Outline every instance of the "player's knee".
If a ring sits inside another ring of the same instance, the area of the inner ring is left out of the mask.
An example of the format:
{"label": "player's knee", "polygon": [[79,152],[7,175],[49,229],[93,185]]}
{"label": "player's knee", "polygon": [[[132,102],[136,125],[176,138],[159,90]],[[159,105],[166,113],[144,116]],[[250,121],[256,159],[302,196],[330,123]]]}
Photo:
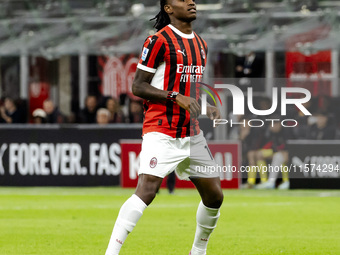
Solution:
{"label": "player's knee", "polygon": [[142,199],[143,202],[147,205],[148,205],[152,202],[155,197],[162,182],[162,179],[157,177],[144,175],[140,175],[139,178],[138,183],[135,194]]}
{"label": "player's knee", "polygon": [[256,151],[256,152],[255,156],[256,154],[256,159],[259,160],[263,160],[263,155],[261,150]]}
{"label": "player's knee", "polygon": [[217,194],[216,198],[215,199],[215,205],[219,207],[221,207],[222,203],[223,203],[224,197],[222,190],[220,190]]}
{"label": "player's knee", "polygon": [[210,208],[220,208],[223,202],[224,196],[222,190],[217,190],[213,192],[212,192],[204,202],[203,200],[204,205]]}
{"label": "player's knee", "polygon": [[156,193],[158,192],[150,191],[149,192],[145,192],[145,193],[144,197],[145,195],[146,204],[148,205],[153,201],[156,196]]}
{"label": "player's knee", "polygon": [[248,159],[253,159],[256,155],[256,151],[252,150],[250,151],[248,151],[247,155]]}
{"label": "player's knee", "polygon": [[136,193],[143,201],[146,205],[148,205],[152,202],[156,195],[159,187],[158,186],[153,184],[148,184],[150,185],[146,185],[139,188],[137,188]]}

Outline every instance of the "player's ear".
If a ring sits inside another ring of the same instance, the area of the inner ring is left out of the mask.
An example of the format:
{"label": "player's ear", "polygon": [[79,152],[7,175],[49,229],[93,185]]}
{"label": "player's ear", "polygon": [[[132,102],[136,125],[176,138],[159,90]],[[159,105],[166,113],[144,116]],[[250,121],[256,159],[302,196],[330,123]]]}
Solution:
{"label": "player's ear", "polygon": [[168,14],[172,14],[173,12],[172,6],[170,4],[166,4],[164,7],[165,12]]}

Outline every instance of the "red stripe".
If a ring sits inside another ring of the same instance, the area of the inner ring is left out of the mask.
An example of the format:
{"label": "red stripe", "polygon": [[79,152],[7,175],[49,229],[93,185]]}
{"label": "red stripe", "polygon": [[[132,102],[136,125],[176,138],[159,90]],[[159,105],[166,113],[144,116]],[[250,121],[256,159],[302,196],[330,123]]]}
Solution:
{"label": "red stripe", "polygon": [[148,64],[148,67],[154,68],[155,66],[155,62],[157,55],[157,54],[159,51],[162,45],[162,44],[158,39],[156,43],[156,37],[153,42],[155,45],[153,46],[152,53],[150,51],[149,54],[153,54],[150,57]]}
{"label": "red stripe", "polygon": [[[202,59],[200,48],[201,45],[199,43],[197,39],[197,37],[195,37],[193,41],[194,43],[196,54],[198,63],[200,63],[196,65],[202,65],[202,61],[201,57]],[[200,92],[198,86],[196,86],[196,98],[198,101],[200,94]],[[205,67],[205,62],[204,65]]]}
{"label": "red stripe", "polygon": [[[186,54],[187,52],[188,65],[189,67],[192,63],[193,65],[193,54],[195,54],[196,53],[192,53],[191,50],[188,40],[184,39],[183,42],[185,48]],[[186,113],[186,118],[183,124],[183,127],[185,127],[187,126],[190,121],[191,123],[191,117],[189,112],[187,110]],[[190,98],[190,91],[191,83],[189,80],[186,84],[185,96],[189,96]],[[186,128],[183,128],[182,133],[182,138],[184,135],[185,137],[187,132]]]}
{"label": "red stripe", "polygon": [[[194,54],[196,53],[192,53],[190,47],[188,40],[183,40],[183,41],[185,48],[186,53],[187,53],[188,65],[189,67],[192,63],[193,65],[193,54]],[[190,89],[191,83],[189,80],[186,85],[186,89],[187,87],[185,94],[186,96],[190,96]]]}
{"label": "red stripe", "polygon": [[[177,53],[178,50],[182,50],[179,45],[175,35],[174,34],[171,28],[167,27],[167,33],[171,39],[173,44],[175,48],[175,53],[177,57],[177,62],[175,63],[171,63],[171,59],[170,58],[170,63],[171,65],[175,64],[176,66],[175,70],[177,70],[177,63],[183,63],[183,55]],[[175,103],[173,109],[173,113],[172,120],[173,126],[177,126],[178,124],[179,119],[178,117],[180,113],[180,107],[176,104]],[[176,76],[173,90],[177,92],[179,92],[180,82],[181,74],[176,72]],[[173,117],[176,116],[176,118]]]}
{"label": "red stripe", "polygon": [[[164,77],[164,90],[169,90],[170,76],[171,65],[167,64],[166,65]],[[164,106],[162,121],[163,125],[169,125],[166,127],[170,128],[168,121],[168,116],[166,115],[167,111],[167,108],[165,104]],[[165,56],[170,57],[170,48],[168,42],[166,45],[166,51]],[[171,38],[166,28],[165,28],[163,32]],[[167,63],[170,63],[170,59],[165,59],[166,64]],[[166,41],[166,39],[160,32],[160,36]],[[172,122],[172,119],[171,120]]]}

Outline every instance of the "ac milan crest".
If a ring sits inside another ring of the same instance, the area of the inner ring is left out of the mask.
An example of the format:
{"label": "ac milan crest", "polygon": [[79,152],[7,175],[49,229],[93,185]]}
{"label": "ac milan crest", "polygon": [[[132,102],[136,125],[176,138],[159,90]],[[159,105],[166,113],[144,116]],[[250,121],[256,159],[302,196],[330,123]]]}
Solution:
{"label": "ac milan crest", "polygon": [[151,168],[155,168],[157,164],[157,159],[158,158],[154,157],[150,160],[150,166]]}

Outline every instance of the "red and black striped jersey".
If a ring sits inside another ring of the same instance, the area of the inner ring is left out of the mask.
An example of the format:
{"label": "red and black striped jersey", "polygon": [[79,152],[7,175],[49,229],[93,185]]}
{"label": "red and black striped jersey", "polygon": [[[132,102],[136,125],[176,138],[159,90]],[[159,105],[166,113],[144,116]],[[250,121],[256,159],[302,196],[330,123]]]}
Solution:
{"label": "red and black striped jersey", "polygon": [[[183,95],[199,99],[199,92],[195,83],[201,82],[205,68],[207,53],[207,45],[205,41],[195,33],[189,34],[185,34],[171,25],[169,25],[146,39],[139,63],[137,68],[155,74],[150,84],[159,89],[169,91],[176,91]],[[198,134],[200,131],[197,119],[191,119],[189,112],[178,106],[176,103],[169,100],[163,103],[144,100],[144,111],[145,117],[143,127],[143,135],[150,132],[160,132],[175,138],[185,137]]]}

